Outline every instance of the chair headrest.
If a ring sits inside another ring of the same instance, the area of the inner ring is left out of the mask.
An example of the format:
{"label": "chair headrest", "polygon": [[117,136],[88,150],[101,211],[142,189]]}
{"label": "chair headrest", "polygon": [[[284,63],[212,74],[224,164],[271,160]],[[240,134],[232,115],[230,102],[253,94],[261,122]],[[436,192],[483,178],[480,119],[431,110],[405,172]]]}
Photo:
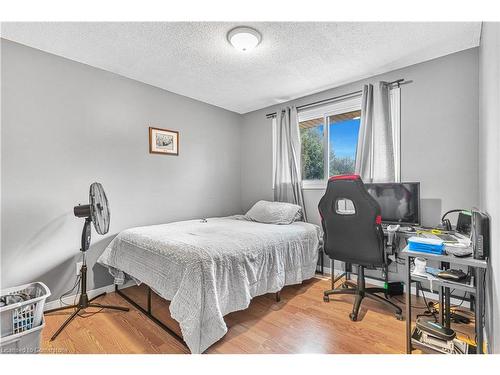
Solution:
{"label": "chair headrest", "polygon": [[329,181],[346,180],[359,180],[361,179],[359,175],[353,174],[348,174],[344,175],[339,175],[333,176],[329,178]]}

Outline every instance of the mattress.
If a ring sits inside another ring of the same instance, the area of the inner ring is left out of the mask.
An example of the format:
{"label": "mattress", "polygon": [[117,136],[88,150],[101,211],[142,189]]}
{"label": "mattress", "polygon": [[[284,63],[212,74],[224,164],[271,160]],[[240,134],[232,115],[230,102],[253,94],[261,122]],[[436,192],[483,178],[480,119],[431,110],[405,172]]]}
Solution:
{"label": "mattress", "polygon": [[107,267],[118,285],[130,278],[145,283],[162,297],[170,301],[170,314],[179,324],[184,340],[192,353],[201,353],[226,334],[227,328],[223,317],[230,312],[246,309],[253,297],[281,290],[286,285],[297,284],[314,276],[322,232],[318,226],[303,222],[297,222],[287,225],[264,224],[246,220],[243,215],[195,220],[128,229],[117,235],[97,261]]}

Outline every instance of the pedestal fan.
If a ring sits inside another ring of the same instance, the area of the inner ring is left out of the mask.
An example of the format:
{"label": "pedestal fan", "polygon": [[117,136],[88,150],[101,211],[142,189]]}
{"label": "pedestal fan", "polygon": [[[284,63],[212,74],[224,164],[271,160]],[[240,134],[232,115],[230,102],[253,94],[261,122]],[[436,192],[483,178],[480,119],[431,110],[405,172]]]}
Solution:
{"label": "pedestal fan", "polygon": [[91,224],[92,222],[97,233],[103,235],[107,233],[109,229],[110,215],[109,207],[107,198],[102,186],[99,182],[91,183],[89,194],[89,204],[74,206],[74,215],[81,218],[85,218],[81,239],[81,249],[83,256],[83,260],[80,272],[80,284],[81,292],[78,304],[66,306],[46,311],[47,313],[74,308],[75,310],[54,334],[51,338],[51,341],[55,339],[70,322],[83,310],[89,307],[104,309],[109,309],[125,311],[129,311],[129,309],[121,306],[104,305],[93,302],[91,302],[107,293],[103,293],[89,300],[87,293],[87,275],[86,252],[89,248],[91,239]]}

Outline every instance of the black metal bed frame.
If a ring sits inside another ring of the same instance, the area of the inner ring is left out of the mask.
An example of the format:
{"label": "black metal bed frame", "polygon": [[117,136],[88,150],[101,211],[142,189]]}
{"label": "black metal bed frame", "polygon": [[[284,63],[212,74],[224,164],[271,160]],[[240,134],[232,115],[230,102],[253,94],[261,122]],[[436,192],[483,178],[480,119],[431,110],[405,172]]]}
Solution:
{"label": "black metal bed frame", "polygon": [[[153,315],[151,305],[151,294],[152,290],[148,285],[144,284],[147,288],[147,309],[145,309],[131,298],[121,291],[115,283],[115,292],[140,311],[147,317],[155,323],[161,328],[165,331],[171,335],[185,347],[187,348],[187,345],[181,336]],[[276,302],[280,302],[281,298],[280,291],[275,293]]]}
{"label": "black metal bed frame", "polygon": [[[146,284],[147,290],[147,309],[144,308],[123,292],[117,287],[119,286],[115,284],[115,292],[124,299],[140,311],[147,317],[155,323],[161,328],[165,331],[171,335],[185,347],[187,348],[187,345],[181,336],[153,315],[152,310],[152,297],[152,292],[151,287]],[[320,249],[319,254],[320,269],[319,273],[323,275],[324,273],[324,264],[323,251],[324,250]],[[275,293],[276,302],[281,302],[281,290]]]}
{"label": "black metal bed frame", "polygon": [[182,337],[178,335],[175,331],[170,328],[153,315],[151,307],[151,288],[147,285],[147,309],[145,309],[136,302],[131,298],[121,291],[115,283],[115,292],[140,311],[159,326],[161,328],[165,331],[171,335],[183,345],[187,348],[186,344]]}

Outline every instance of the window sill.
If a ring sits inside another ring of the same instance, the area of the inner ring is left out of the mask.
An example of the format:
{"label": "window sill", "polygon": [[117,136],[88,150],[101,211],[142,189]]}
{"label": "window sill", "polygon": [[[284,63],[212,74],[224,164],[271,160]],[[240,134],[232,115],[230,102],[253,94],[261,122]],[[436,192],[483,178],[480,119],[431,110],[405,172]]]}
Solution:
{"label": "window sill", "polygon": [[327,185],[327,182],[325,181],[319,181],[315,182],[309,181],[303,181],[302,184],[302,189],[305,190],[325,190]]}

